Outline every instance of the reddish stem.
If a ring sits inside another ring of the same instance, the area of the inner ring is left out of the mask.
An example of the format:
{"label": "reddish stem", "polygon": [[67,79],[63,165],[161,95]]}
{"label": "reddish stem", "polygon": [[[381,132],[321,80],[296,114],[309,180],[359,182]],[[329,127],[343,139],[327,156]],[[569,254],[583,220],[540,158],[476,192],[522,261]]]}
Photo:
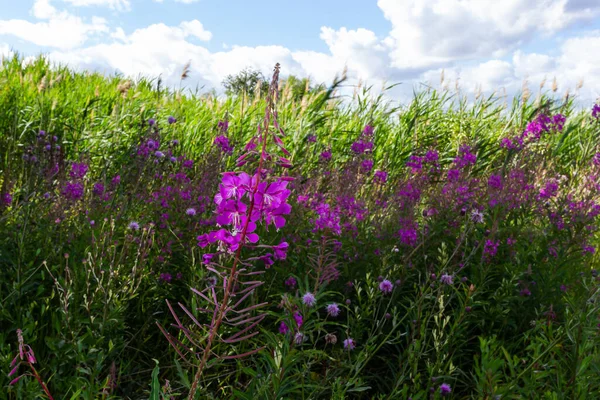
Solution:
{"label": "reddish stem", "polygon": [[264,121],[264,126],[259,138],[262,143],[261,154],[256,174],[256,182],[251,192],[251,202],[246,214],[247,218],[241,233],[240,244],[235,254],[233,264],[228,278],[228,282],[220,305],[216,316],[211,326],[208,339],[204,351],[203,356],[193,381],[188,397],[189,400],[193,400],[196,393],[201,376],[209,357],[215,337],[227,311],[228,303],[233,288],[237,280],[237,267],[240,259],[241,251],[246,241],[247,231],[255,205],[255,195],[258,190],[259,183],[266,152],[267,138],[271,117],[271,108],[273,104],[272,97],[269,95]]}

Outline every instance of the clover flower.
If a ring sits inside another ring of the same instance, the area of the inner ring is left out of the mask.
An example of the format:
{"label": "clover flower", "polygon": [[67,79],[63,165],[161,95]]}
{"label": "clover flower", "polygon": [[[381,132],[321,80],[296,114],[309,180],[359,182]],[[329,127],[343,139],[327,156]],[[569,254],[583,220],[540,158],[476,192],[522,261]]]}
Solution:
{"label": "clover flower", "polygon": [[309,307],[313,307],[316,303],[316,299],[314,295],[312,293],[308,292],[303,295],[302,300],[303,304],[307,305]]}
{"label": "clover flower", "polygon": [[339,315],[340,311],[339,307],[336,303],[332,303],[328,305],[327,305],[326,309],[329,316],[336,317]]}
{"label": "clover flower", "polygon": [[390,294],[392,291],[394,286],[392,282],[386,279],[385,278],[379,285],[379,290],[385,294]]}

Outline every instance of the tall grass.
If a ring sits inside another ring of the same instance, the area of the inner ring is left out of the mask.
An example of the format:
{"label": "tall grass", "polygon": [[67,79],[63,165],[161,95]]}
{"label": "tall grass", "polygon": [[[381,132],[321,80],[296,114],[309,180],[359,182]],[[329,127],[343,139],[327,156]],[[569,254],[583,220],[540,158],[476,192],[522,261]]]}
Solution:
{"label": "tall grass", "polygon": [[[581,199],[598,202],[598,195],[583,179],[595,173],[590,164],[598,149],[599,124],[571,98],[558,98],[551,89],[535,99],[467,96],[462,91],[422,87],[406,105],[390,101],[386,92],[362,86],[346,97],[345,80],[337,78],[328,88],[296,94],[289,82],[278,90],[277,117],[292,166],[294,209],[285,228],[261,230],[268,244],[290,241],[289,256],[270,267],[264,256],[243,264],[245,268],[263,268],[265,278],[248,299],[252,304],[270,302],[258,336],[229,347],[215,339],[213,353],[254,354],[248,359],[204,356],[194,343],[183,345],[188,337],[203,339],[211,320],[196,310],[209,308],[190,288],[208,288],[215,277],[207,267],[195,237],[210,230],[221,173],[236,169],[236,157],[224,155],[214,143],[221,120],[229,123],[227,135],[238,156],[264,120],[267,96],[223,96],[164,87],[158,79],[131,79],[70,70],[39,58],[26,65],[17,56],[3,60],[0,69],[0,195],[12,194],[10,205],[0,205],[0,365],[8,366],[18,350],[16,331],[36,354],[36,380],[25,378],[9,387],[8,371],[0,376],[0,398],[39,398],[38,378],[56,398],[180,398],[198,385],[198,398],[441,398],[441,384],[450,382],[457,398],[533,398],[543,393],[548,398],[594,398],[600,389],[597,320],[597,254],[580,254],[584,238],[598,242],[596,232],[577,219],[567,230],[555,229],[552,213],[568,212],[571,202]],[[506,176],[511,170],[526,171],[532,201],[506,214],[485,208],[486,226],[477,226],[446,192],[446,170],[453,167],[467,143],[475,150],[478,161],[459,178],[476,187],[482,209],[488,206],[487,180],[492,173]],[[566,126],[519,153],[499,147],[502,138],[518,135],[540,114],[567,116]],[[314,231],[315,210],[326,203],[340,212],[370,208],[361,218],[343,216],[357,234]],[[387,186],[360,171],[362,158],[350,149],[367,124],[375,128],[373,153],[367,154],[377,168],[389,174]],[[89,164],[84,195],[71,202],[63,192],[72,162]],[[440,154],[436,172],[424,177],[406,167],[411,156],[424,154],[432,148]],[[151,140],[161,141],[161,151],[173,152],[174,164],[141,157],[139,151]],[[560,200],[543,202],[533,195],[554,177],[565,185]],[[503,247],[493,261],[486,259],[485,243],[509,237],[520,242],[513,250]],[[420,227],[412,248],[399,242],[398,229],[407,218]],[[27,159],[35,148],[61,166],[55,175]],[[198,323],[173,322],[172,311],[164,300],[185,305]],[[397,194],[412,184],[423,193],[414,204]],[[340,319],[325,315],[324,305],[335,301],[340,308]],[[181,346],[173,350],[156,325],[157,321]],[[378,289],[384,278],[392,278],[394,289],[389,295]],[[301,301],[305,292],[315,293],[317,309]],[[524,291],[534,279],[540,293],[528,298]],[[98,182],[111,194],[104,199],[91,189]],[[440,274],[454,274],[454,285],[440,285]],[[357,349],[343,348],[343,340],[356,340]],[[328,148],[334,156],[327,164],[320,155]],[[190,194],[186,199],[170,197],[173,190]],[[173,207],[167,211],[158,201],[166,199]],[[199,218],[184,214],[192,205]],[[445,210],[438,215],[426,213],[436,207]],[[180,166],[184,160],[193,160],[193,167]],[[52,142],[46,154],[41,146]]]}

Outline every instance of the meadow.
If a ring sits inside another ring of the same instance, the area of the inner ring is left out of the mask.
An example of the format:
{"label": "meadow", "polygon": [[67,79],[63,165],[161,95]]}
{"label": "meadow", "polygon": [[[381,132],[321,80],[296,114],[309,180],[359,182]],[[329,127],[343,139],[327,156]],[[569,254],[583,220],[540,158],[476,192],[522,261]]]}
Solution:
{"label": "meadow", "polygon": [[396,104],[372,87],[357,87],[346,97],[343,77],[326,87],[294,78],[282,79],[276,66],[272,77],[252,90],[222,96],[164,86],[159,79],[130,79],[53,67],[42,57],[25,65],[18,56],[1,61],[0,76],[0,399],[213,399],[600,399],[600,306],[598,302],[598,224],[600,212],[600,104],[581,105],[550,82],[507,101],[504,96],[468,96],[459,89],[418,88],[409,104]]}

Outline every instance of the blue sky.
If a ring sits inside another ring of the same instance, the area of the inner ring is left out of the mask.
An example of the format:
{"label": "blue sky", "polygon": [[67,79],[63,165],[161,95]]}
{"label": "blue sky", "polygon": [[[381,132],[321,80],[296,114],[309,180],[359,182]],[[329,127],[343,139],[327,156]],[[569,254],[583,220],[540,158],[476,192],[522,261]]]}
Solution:
{"label": "blue sky", "polygon": [[[345,69],[351,83],[404,82],[393,95],[402,99],[421,81],[454,88],[457,79],[463,91],[489,93],[500,90],[515,94],[527,81],[534,89],[543,80],[550,81],[556,78],[561,90],[575,91],[583,102],[593,102],[600,94],[600,0],[516,0],[512,1],[482,0],[308,0],[302,1],[278,0],[0,0],[0,53],[18,52],[27,57],[45,52],[51,60],[77,68],[129,75],[162,76],[168,82],[177,83],[182,66],[190,60],[193,70],[187,85],[220,88],[220,83],[226,75],[250,66],[268,73],[275,62],[281,62],[283,74],[295,74],[326,82]],[[438,82],[443,69],[445,82]],[[582,79],[585,85],[577,89]]]}

